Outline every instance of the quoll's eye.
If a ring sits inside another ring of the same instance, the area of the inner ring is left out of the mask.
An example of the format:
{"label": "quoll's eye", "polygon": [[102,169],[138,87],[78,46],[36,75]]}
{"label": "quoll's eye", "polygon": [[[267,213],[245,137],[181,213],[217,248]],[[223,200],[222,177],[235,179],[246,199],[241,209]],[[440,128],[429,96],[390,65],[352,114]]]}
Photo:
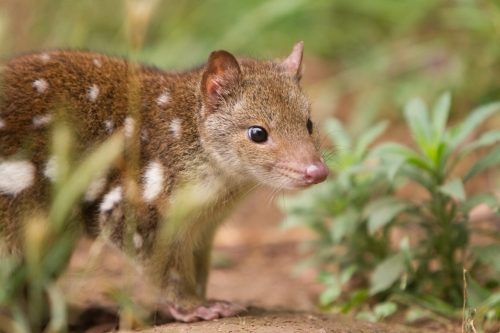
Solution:
{"label": "quoll's eye", "polygon": [[309,134],[312,134],[313,128],[313,124],[311,120],[309,118],[306,125],[307,127],[307,131],[308,129]]}
{"label": "quoll's eye", "polygon": [[263,142],[267,141],[268,135],[267,131],[263,128],[258,126],[253,126],[249,128],[248,129],[248,136],[251,141],[258,143],[263,143]]}

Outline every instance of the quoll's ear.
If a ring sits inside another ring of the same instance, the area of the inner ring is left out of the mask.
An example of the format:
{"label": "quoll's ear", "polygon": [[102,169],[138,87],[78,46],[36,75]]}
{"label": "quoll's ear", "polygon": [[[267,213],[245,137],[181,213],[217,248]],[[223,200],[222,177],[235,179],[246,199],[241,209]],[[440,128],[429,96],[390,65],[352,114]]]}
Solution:
{"label": "quoll's ear", "polygon": [[231,94],[233,87],[237,84],[240,79],[241,71],[238,63],[235,57],[228,52],[222,50],[211,52],[202,77],[201,87],[201,91],[207,115],[215,112],[221,100],[225,97]]}
{"label": "quoll's ear", "polygon": [[295,44],[291,54],[288,57],[288,58],[283,61],[281,65],[288,71],[290,72],[298,78],[296,79],[300,79],[302,75],[302,57],[303,53],[304,45],[303,41],[300,41]]}

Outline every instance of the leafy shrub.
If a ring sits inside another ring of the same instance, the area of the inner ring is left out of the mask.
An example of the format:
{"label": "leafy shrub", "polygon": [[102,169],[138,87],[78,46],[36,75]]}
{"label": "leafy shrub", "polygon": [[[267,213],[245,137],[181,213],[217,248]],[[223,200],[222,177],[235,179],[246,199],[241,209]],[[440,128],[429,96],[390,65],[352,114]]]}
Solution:
{"label": "leafy shrub", "polygon": [[[430,115],[426,104],[420,99],[413,99],[405,105],[404,114],[415,148],[392,142],[383,143],[370,150],[366,147],[385,129],[385,124],[381,123],[367,130],[353,143],[338,122],[332,118],[326,124],[326,131],[339,149],[328,163],[336,177],[311,191],[307,200],[290,197],[286,204],[286,212],[293,217],[285,219],[286,226],[302,223],[318,232],[318,238],[312,245],[316,252],[310,262],[323,268],[318,278],[326,287],[320,298],[321,305],[328,308],[335,307],[347,312],[372,296],[381,301],[391,297],[405,303],[419,305],[443,314],[454,315],[463,302],[463,266],[468,269],[468,306],[488,305],[490,309],[498,304],[499,295],[488,296],[499,286],[500,256],[500,245],[494,243],[500,236],[495,230],[483,229],[469,224],[469,212],[479,204],[485,204],[498,212],[499,204],[497,197],[489,192],[467,196],[463,186],[483,170],[500,164],[500,147],[496,146],[485,156],[476,160],[464,175],[456,176],[455,167],[468,155],[480,148],[491,146],[500,141],[500,130],[487,131],[472,141],[468,140],[475,129],[488,117],[500,110],[500,103],[487,104],[472,111],[464,121],[446,129],[451,100],[450,94],[444,94],[437,100]],[[407,199],[400,198],[394,192],[405,184],[413,190],[421,188],[424,194]],[[471,244],[471,238],[475,233],[492,239],[484,244]],[[394,244],[394,234],[397,230],[405,232],[398,244]],[[345,289],[349,290],[343,301],[334,303]],[[382,318],[387,315],[386,308],[396,311],[393,305],[384,308]],[[349,288],[342,288],[346,283],[350,284]]]}

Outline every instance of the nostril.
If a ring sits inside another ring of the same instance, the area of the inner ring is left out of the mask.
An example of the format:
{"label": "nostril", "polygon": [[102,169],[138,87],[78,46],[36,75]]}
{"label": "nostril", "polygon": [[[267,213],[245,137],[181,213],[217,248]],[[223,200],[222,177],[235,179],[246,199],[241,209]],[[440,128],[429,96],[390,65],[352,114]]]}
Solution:
{"label": "nostril", "polygon": [[329,171],[327,167],[324,163],[320,162],[316,162],[306,167],[305,172],[305,181],[309,184],[314,184],[319,183],[323,181],[327,178]]}

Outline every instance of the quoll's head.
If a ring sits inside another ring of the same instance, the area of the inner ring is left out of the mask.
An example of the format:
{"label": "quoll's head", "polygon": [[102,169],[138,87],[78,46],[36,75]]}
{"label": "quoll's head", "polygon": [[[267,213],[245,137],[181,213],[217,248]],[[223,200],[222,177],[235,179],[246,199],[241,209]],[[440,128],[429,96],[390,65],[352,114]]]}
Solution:
{"label": "quoll's head", "polygon": [[310,103],[299,86],[303,48],[303,42],[298,42],[287,59],[281,62],[266,62],[249,59],[238,60],[227,51],[215,51],[210,56],[204,71],[200,87],[203,100],[201,134],[203,147],[211,152],[221,167],[230,174],[274,187],[292,189],[303,188],[324,181],[328,174],[328,169],[319,152],[319,135],[310,118]]}

